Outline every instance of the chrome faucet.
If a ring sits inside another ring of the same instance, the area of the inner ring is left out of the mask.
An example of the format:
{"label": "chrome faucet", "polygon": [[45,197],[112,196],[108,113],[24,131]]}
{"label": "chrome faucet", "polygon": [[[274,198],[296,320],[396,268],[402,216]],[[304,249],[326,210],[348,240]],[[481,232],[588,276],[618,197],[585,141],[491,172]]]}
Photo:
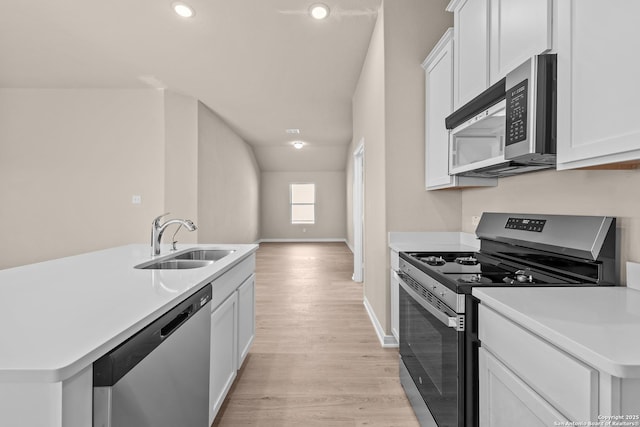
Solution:
{"label": "chrome faucet", "polygon": [[[191,220],[175,219],[169,220],[161,224],[160,219],[170,214],[166,213],[161,215],[154,219],[152,223],[151,238],[151,244],[152,250],[151,255],[156,256],[160,254],[160,244],[163,234],[167,227],[173,224],[179,224],[179,228],[183,226],[189,231],[194,231],[198,228]],[[175,248],[175,241],[174,246]]]}

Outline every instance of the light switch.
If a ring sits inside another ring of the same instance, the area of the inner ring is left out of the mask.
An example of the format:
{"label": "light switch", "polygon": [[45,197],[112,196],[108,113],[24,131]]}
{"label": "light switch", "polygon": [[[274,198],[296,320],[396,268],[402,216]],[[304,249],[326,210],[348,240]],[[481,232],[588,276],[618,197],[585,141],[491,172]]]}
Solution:
{"label": "light switch", "polygon": [[141,196],[139,195],[133,195],[132,198],[132,204],[141,204],[142,202]]}

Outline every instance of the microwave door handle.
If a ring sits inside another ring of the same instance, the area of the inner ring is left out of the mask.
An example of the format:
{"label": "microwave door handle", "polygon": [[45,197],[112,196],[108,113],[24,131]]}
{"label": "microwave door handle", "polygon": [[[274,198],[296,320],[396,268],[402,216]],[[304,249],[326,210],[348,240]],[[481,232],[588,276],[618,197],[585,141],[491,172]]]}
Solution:
{"label": "microwave door handle", "polygon": [[437,318],[440,322],[446,326],[454,329],[458,331],[463,331],[463,325],[460,321],[462,316],[456,316],[452,317],[434,307],[430,304],[422,300],[420,296],[402,280],[402,276],[400,276],[400,286],[421,306],[432,315]]}

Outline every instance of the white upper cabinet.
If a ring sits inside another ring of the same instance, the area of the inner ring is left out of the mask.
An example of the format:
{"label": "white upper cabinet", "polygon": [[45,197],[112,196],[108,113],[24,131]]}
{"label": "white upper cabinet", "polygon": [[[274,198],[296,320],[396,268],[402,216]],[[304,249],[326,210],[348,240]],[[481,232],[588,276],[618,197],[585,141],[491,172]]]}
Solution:
{"label": "white upper cabinet", "polygon": [[532,56],[552,49],[552,30],[553,4],[552,0],[491,0],[490,7],[491,14],[490,37],[490,84],[495,83],[516,67]]}
{"label": "white upper cabinet", "polygon": [[478,95],[489,86],[489,22],[490,18],[489,9],[489,0],[454,0],[449,3],[446,10],[454,13],[455,58],[454,63],[454,109],[459,108]]}
{"label": "white upper cabinet", "polygon": [[452,186],[454,177],[449,175],[448,168],[448,132],[445,126],[445,118],[453,112],[453,29],[449,28],[422,65],[426,73],[425,87],[426,91],[425,126],[426,148],[425,146],[426,188],[432,189]]}
{"label": "white upper cabinet", "polygon": [[425,71],[425,97],[426,101],[425,110],[425,184],[427,190],[431,190],[463,186],[496,185],[497,181],[495,178],[478,178],[462,177],[449,175],[449,133],[445,126],[445,118],[453,112],[453,76],[454,52],[453,29],[449,28],[422,64]]}
{"label": "white upper cabinet", "polygon": [[558,2],[558,31],[557,42],[558,64],[558,140],[557,153],[558,169],[565,169],[601,165],[619,162],[637,162],[640,158],[640,103],[640,84],[638,80],[640,73],[640,28],[637,21],[640,16],[640,1],[630,0],[564,0]]}

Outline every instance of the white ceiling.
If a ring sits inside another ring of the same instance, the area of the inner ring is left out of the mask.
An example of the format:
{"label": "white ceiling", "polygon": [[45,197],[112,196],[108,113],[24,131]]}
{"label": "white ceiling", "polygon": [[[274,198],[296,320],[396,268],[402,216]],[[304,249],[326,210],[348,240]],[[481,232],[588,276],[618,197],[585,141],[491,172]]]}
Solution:
{"label": "white ceiling", "polygon": [[[23,88],[143,88],[154,84],[199,99],[222,117],[253,147],[262,171],[343,170],[352,133],[351,101],[373,29],[380,0],[322,0],[331,7],[331,16],[325,21],[313,21],[306,12],[314,0],[183,0],[195,8],[196,16],[189,20],[176,16],[170,7],[172,0],[3,0],[0,15],[0,87]],[[285,133],[286,128],[300,128],[301,134],[296,137],[308,143],[302,150],[294,150],[290,144],[294,137]]]}

